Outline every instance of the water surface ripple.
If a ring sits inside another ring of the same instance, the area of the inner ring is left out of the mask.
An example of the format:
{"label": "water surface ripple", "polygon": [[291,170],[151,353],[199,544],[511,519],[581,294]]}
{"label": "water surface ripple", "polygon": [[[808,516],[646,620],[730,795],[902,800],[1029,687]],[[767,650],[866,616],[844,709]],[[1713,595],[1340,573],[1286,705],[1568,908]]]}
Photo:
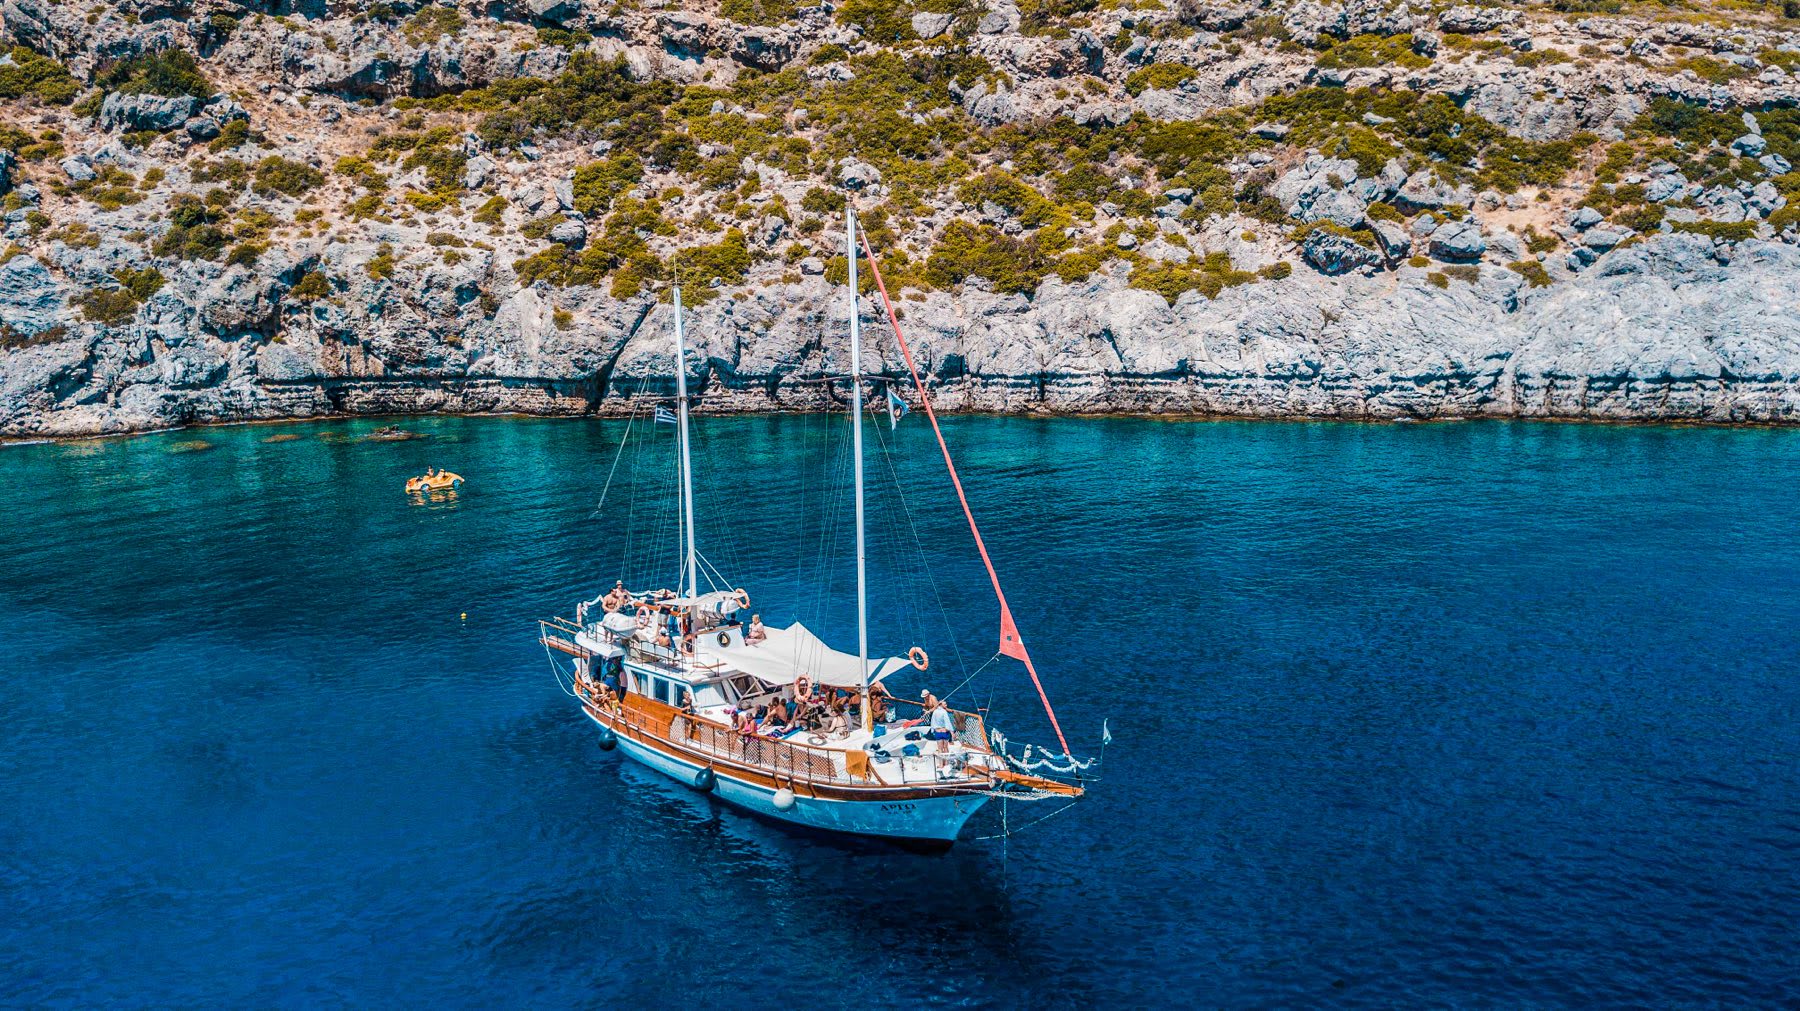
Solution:
{"label": "water surface ripple", "polygon": [[[624,423],[450,418],[404,421],[427,440],[360,442],[378,421],[206,430],[102,442],[0,447],[0,672],[0,1004],[280,1006],[951,1005],[1790,1005],[1800,1000],[1800,631],[1800,432],[1486,424],[1391,426],[957,418],[946,425],[1026,634],[1074,744],[1091,751],[1106,717],[1117,735],[1093,799],[1020,836],[931,856],[795,832],[736,813],[603,753],[547,673],[532,623],[628,570],[670,584],[676,560],[667,428],[619,459],[603,515],[594,514]],[[802,619],[850,645],[843,425],[785,416],[698,422],[703,549],[773,622]],[[925,428],[911,419],[882,437],[902,482],[874,481],[871,560],[878,646],[931,648],[930,688],[948,690],[991,651],[993,607]],[[1001,662],[960,692],[1020,740],[1051,740],[1022,672]],[[457,502],[409,505],[400,482],[430,463],[470,477]]]}

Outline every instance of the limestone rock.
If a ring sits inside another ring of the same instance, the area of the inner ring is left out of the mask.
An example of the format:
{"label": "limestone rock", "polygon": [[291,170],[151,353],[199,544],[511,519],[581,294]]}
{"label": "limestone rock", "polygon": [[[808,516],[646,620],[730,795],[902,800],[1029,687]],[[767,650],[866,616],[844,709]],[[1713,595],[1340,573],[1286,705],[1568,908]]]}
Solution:
{"label": "limestone rock", "polygon": [[1438,26],[1441,31],[1463,34],[1472,34],[1514,24],[1519,18],[1519,11],[1498,7],[1480,7],[1461,5],[1441,12],[1438,17]]}
{"label": "limestone rock", "polygon": [[1442,181],[1432,169],[1422,169],[1408,177],[1396,194],[1396,204],[1407,210],[1437,209],[1448,206],[1468,206],[1474,201],[1474,191],[1468,185],[1451,185]]}
{"label": "limestone rock", "polygon": [[1303,258],[1320,272],[1329,275],[1336,275],[1366,267],[1372,267],[1381,263],[1381,255],[1346,236],[1322,229],[1314,229],[1303,242],[1301,248]]}
{"label": "limestone rock", "polygon": [[1433,258],[1455,262],[1465,262],[1479,259],[1486,251],[1487,245],[1481,233],[1479,226],[1471,222],[1450,222],[1434,230],[1430,236],[1428,248]]}
{"label": "limestone rock", "polygon": [[129,94],[114,92],[107,95],[101,107],[98,118],[102,127],[107,129],[146,130],[166,131],[180,127],[190,119],[200,107],[200,99],[190,96],[167,97],[150,94]]}
{"label": "limestone rock", "polygon": [[911,22],[914,32],[922,39],[929,40],[945,33],[954,21],[954,15],[924,12],[913,14]]}

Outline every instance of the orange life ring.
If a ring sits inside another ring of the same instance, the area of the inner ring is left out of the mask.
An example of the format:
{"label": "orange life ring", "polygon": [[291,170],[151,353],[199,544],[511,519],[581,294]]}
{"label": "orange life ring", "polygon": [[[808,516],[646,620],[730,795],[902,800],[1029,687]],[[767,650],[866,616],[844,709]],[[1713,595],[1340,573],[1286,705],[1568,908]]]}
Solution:
{"label": "orange life ring", "polygon": [[748,610],[750,607],[750,598],[746,591],[742,588],[737,588],[732,592],[739,610]]}
{"label": "orange life ring", "polygon": [[927,670],[929,666],[929,658],[925,650],[916,646],[909,649],[908,658],[911,664],[916,668],[922,671]]}
{"label": "orange life ring", "polygon": [[636,612],[636,623],[639,628],[648,627],[652,622],[653,612],[651,608],[646,605],[640,605]]}

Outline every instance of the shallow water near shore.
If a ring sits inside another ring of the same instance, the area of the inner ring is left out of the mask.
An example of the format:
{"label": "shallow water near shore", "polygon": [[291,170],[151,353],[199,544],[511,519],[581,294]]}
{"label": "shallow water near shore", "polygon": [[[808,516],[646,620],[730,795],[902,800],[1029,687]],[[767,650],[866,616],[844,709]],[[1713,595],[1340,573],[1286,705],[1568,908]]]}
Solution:
{"label": "shallow water near shore", "polygon": [[[0,451],[0,484],[11,493],[0,546],[0,1001],[8,1004],[546,1006],[679,1003],[994,1006],[1788,1003],[1800,998],[1800,625],[1800,431],[1472,423],[1394,426],[966,417],[944,425],[1021,625],[1074,750],[1094,754],[1104,718],[1115,736],[1091,799],[1001,843],[969,840],[941,856],[799,832],[730,810],[596,748],[594,732],[551,676],[533,624],[629,574],[638,585],[676,581],[667,425],[618,455],[626,421],[405,418],[421,440],[367,441],[385,419],[218,429]],[[853,649],[841,419],[782,415],[697,421],[701,550],[774,623],[800,620]],[[946,691],[987,661],[994,640],[991,596],[922,417],[871,429],[873,646],[928,646],[933,670],[899,686]],[[1020,743],[1055,741],[1022,669],[1000,660],[957,692]],[[401,484],[431,464],[469,479],[456,498],[410,502]],[[1012,805],[1013,827],[1056,807]],[[999,831],[997,807],[969,835]]]}

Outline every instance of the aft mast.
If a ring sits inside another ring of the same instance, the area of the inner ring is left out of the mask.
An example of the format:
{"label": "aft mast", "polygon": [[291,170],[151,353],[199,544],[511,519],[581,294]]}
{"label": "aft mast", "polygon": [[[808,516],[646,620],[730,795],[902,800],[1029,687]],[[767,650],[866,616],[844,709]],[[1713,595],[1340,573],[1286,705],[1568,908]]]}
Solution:
{"label": "aft mast", "polygon": [[684,564],[687,586],[685,596],[691,600],[697,596],[697,561],[695,541],[694,504],[690,446],[688,397],[685,376],[685,352],[681,292],[678,283],[673,289],[674,323],[676,350],[675,368],[678,405],[678,435],[685,538]]}
{"label": "aft mast", "polygon": [[852,389],[852,409],[851,413],[854,480],[854,504],[856,535],[856,570],[858,657],[862,676],[862,727],[866,732],[872,729],[872,707],[869,701],[870,686],[867,637],[864,463],[862,423],[863,405],[861,384],[860,333],[857,275],[857,252],[854,210],[846,206],[846,245],[850,302],[850,366]]}

